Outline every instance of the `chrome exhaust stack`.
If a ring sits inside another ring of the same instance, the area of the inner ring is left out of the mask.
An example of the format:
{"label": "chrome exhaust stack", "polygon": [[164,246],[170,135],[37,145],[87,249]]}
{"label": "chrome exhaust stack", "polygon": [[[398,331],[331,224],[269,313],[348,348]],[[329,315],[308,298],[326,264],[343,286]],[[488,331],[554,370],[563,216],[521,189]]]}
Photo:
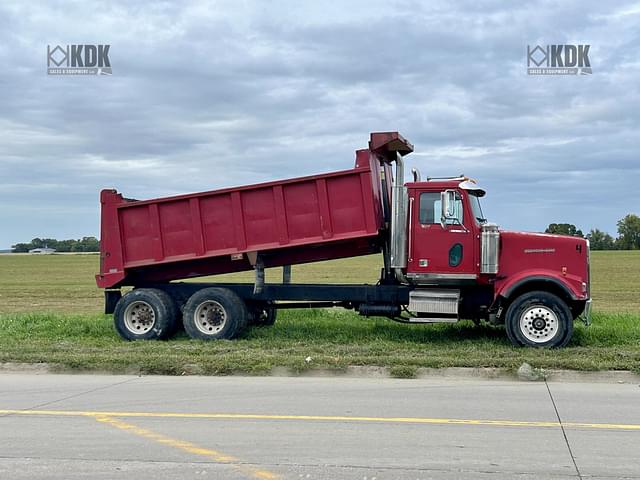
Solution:
{"label": "chrome exhaust stack", "polygon": [[400,153],[396,151],[396,172],[392,189],[392,198],[390,244],[390,266],[394,271],[397,280],[404,284],[408,282],[402,270],[407,267],[407,208],[408,202],[407,189],[404,185],[404,164],[403,159]]}
{"label": "chrome exhaust stack", "polygon": [[407,266],[408,253],[407,248],[407,220],[408,198],[407,189],[404,184],[404,166],[403,155],[413,152],[413,145],[404,138],[397,132],[375,132],[370,135],[369,149],[378,156],[379,162],[390,164],[396,161],[396,169],[391,191],[391,210],[389,248],[389,268],[399,283],[405,284],[409,283],[403,271]]}

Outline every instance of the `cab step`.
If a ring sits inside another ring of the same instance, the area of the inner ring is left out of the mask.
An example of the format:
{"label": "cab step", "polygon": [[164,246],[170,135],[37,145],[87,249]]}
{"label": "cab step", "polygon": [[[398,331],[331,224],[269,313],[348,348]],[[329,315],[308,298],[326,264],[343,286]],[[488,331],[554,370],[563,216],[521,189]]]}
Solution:
{"label": "cab step", "polygon": [[408,323],[421,323],[425,324],[438,323],[455,323],[459,320],[457,316],[455,317],[411,317],[408,319]]}

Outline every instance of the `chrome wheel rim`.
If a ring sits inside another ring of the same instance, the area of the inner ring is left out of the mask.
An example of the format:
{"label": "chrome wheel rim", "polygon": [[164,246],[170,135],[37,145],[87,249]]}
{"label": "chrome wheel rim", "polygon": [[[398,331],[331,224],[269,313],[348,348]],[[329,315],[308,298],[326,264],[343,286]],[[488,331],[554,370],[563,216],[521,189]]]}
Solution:
{"label": "chrome wheel rim", "polygon": [[135,301],[128,305],[124,313],[124,322],[126,329],[137,335],[141,335],[150,331],[155,324],[156,320],[155,312],[149,303],[142,301]]}
{"label": "chrome wheel rim", "polygon": [[196,309],[194,316],[194,322],[197,329],[201,332],[207,335],[214,335],[220,332],[224,327],[226,323],[227,317],[226,311],[220,303],[212,300],[208,300],[200,304]]}
{"label": "chrome wheel rim", "polygon": [[547,306],[537,305],[529,308],[523,313],[520,319],[520,329],[524,336],[530,341],[534,343],[545,343],[554,338],[558,333],[558,327],[559,323],[558,318],[555,312]]}

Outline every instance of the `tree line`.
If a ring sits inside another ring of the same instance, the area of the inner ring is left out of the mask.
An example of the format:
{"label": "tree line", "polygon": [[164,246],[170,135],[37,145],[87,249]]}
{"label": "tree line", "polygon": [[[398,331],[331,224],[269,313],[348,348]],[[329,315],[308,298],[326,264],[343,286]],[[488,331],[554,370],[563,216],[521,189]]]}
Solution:
{"label": "tree line", "polygon": [[44,248],[46,247],[54,249],[58,252],[99,252],[99,240],[95,237],[84,237],[81,239],[58,240],[49,238],[34,238],[28,243],[18,243],[12,246],[12,251],[15,253],[26,253],[30,250],[38,248]]}
{"label": "tree line", "polygon": [[628,214],[617,222],[618,237],[614,238],[610,234],[597,229],[592,229],[586,235],[573,224],[563,223],[551,223],[544,232],[547,233],[576,236],[588,239],[592,250],[633,250],[640,249],[640,216],[633,214]]}

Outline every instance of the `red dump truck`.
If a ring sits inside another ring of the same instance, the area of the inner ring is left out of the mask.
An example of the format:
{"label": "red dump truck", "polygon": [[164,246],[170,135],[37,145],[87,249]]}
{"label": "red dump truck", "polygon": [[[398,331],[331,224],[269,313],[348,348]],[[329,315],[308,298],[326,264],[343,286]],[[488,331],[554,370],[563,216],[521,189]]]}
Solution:
{"label": "red dump truck", "polygon": [[[564,346],[571,338],[575,318],[590,323],[589,244],[585,238],[505,231],[485,219],[479,201],[486,193],[472,180],[462,176],[421,181],[419,172],[413,170],[413,181],[405,183],[403,157],[413,151],[413,146],[397,132],[371,133],[368,149],[356,150],[355,168],[331,173],[171,197],[140,201],[126,198],[113,189],[101,191],[101,241],[100,272],[96,277],[98,286],[105,289],[105,313],[113,313],[117,331],[126,340],[168,338],[182,323],[189,336],[198,339],[232,339],[250,324],[273,324],[278,309],[336,307],[352,309],[365,316],[383,316],[404,323],[455,322],[462,318],[504,325],[508,338],[517,346]],[[299,284],[291,282],[291,265],[381,253],[380,278],[376,284]],[[254,283],[196,283],[177,280],[254,269]],[[283,267],[282,283],[265,283],[264,268]],[[123,287],[134,287],[123,296]]]}

